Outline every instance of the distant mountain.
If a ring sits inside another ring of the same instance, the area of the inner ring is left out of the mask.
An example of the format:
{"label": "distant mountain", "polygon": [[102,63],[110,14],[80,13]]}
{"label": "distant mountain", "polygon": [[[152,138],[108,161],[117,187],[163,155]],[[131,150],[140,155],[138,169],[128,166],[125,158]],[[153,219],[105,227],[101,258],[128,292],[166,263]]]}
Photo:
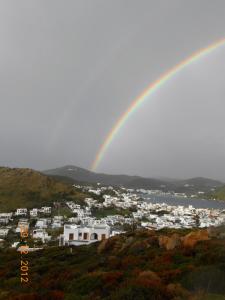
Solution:
{"label": "distant mountain", "polygon": [[68,165],[70,166],[66,166],[59,168],[44,171],[43,173],[47,175],[62,176],[65,178],[71,178],[75,181],[83,182],[88,183],[99,183],[107,185],[119,186],[123,186],[141,188],[145,188],[149,187],[154,188],[158,188],[168,184],[165,182],[157,179],[143,178],[138,176],[122,175],[112,175],[101,173],[97,173],[78,167]]}
{"label": "distant mountain", "polygon": [[221,186],[225,183],[223,183],[219,181],[207,178],[201,177],[195,177],[190,179],[178,181],[179,184],[187,185],[187,184],[191,185],[195,185],[204,187],[208,187],[212,188],[214,187]]}
{"label": "distant mountain", "polygon": [[183,180],[179,180],[174,182],[175,188],[173,189],[177,192],[182,192],[191,193],[202,192],[206,193],[211,192],[224,185],[225,184],[219,181],[207,178],[200,177],[196,177],[194,178]]}
{"label": "distant mountain", "polygon": [[139,177],[141,176],[117,175],[112,175],[101,173],[97,173],[78,167],[69,165],[63,167],[50,170],[44,171],[44,174],[58,176],[62,176],[65,178],[71,178],[75,181],[83,182],[88,183],[99,183],[107,185],[122,186],[132,188],[158,189],[166,191],[185,192],[193,193],[199,191],[208,192],[214,188],[220,187],[224,184],[219,181],[199,177],[185,180],[177,180],[169,179],[165,180],[149,178]]}
{"label": "distant mountain", "polygon": [[16,208],[23,207],[30,208],[34,207],[38,207],[46,205],[50,205],[53,201],[60,200],[63,198],[82,200],[86,195],[81,193],[77,191],[70,185],[63,182],[59,178],[55,179],[36,171],[30,169],[26,169],[10,168],[0,167],[0,212],[4,211],[15,210]]}

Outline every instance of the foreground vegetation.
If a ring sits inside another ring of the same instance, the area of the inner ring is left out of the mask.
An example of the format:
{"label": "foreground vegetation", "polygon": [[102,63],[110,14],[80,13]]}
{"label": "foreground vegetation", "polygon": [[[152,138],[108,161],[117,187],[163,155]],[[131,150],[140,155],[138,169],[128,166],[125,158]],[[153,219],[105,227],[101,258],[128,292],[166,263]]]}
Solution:
{"label": "foreground vegetation", "polygon": [[68,248],[64,247],[60,248],[56,247],[45,249],[38,252],[28,254],[30,284],[21,285],[19,272],[20,262],[20,255],[13,250],[9,251],[0,250],[0,299],[14,300],[19,299],[38,299],[95,300],[99,299],[114,300],[138,300],[151,299],[164,300],[177,299],[208,300],[212,299],[217,300],[225,299],[225,239],[214,239],[199,242],[193,247],[180,246],[170,250],[160,247],[158,241],[158,235],[170,235],[174,233],[182,236],[189,231],[178,230],[158,232],[144,230],[140,230],[111,238],[103,242],[86,246]]}

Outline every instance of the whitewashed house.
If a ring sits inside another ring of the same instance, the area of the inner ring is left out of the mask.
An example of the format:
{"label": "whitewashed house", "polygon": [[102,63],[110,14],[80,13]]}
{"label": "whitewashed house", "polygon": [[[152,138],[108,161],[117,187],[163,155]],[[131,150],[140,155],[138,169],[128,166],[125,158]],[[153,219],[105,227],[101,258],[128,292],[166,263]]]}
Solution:
{"label": "whitewashed house", "polygon": [[68,224],[64,225],[64,232],[60,237],[60,243],[59,241],[60,246],[63,245],[74,245],[78,246],[81,245],[88,244],[106,239],[110,237],[110,226],[102,224],[103,225],[88,226],[87,224],[86,226],[82,225],[75,225]]}
{"label": "whitewashed house", "polygon": [[51,226],[53,229],[60,228],[64,225],[63,224],[61,220],[53,220],[52,224],[51,225]]}
{"label": "whitewashed house", "polygon": [[32,233],[33,240],[34,239],[41,239],[44,244],[45,242],[50,240],[51,238],[51,236],[49,236],[45,229],[34,229]]}
{"label": "whitewashed house", "polygon": [[41,207],[41,209],[39,209],[39,212],[46,214],[51,214],[51,207]]}
{"label": "whitewashed house", "polygon": [[6,237],[8,235],[9,229],[7,228],[0,228],[0,237]]}
{"label": "whitewashed house", "polygon": [[7,225],[9,222],[9,218],[5,217],[1,217],[0,215],[0,224]]}
{"label": "whitewashed house", "polygon": [[68,222],[71,223],[77,223],[79,220],[79,218],[75,217],[70,217],[72,218],[68,218]]}
{"label": "whitewashed house", "polygon": [[99,189],[93,190],[95,189],[89,189],[89,192],[92,193],[97,194],[95,195],[100,195],[101,193],[101,189],[97,188]]}
{"label": "whitewashed house", "polygon": [[112,230],[111,236],[114,236],[119,235],[125,233],[125,231],[119,230]]}
{"label": "whitewashed house", "polygon": [[80,219],[78,220],[80,220],[80,224],[85,225],[93,226],[95,223],[95,219],[97,218],[93,217],[84,217]]}
{"label": "whitewashed house", "polygon": [[92,198],[85,198],[85,200],[84,200],[86,204],[90,207],[94,206],[95,204],[96,202],[97,204],[97,200],[95,200]]}
{"label": "whitewashed house", "polygon": [[47,228],[49,223],[52,221],[50,220],[49,220],[46,218],[42,218],[38,219],[35,225],[36,228]]}
{"label": "whitewashed house", "polygon": [[78,209],[79,210],[81,208],[79,204],[75,204],[73,201],[70,201],[66,202],[67,205],[72,211]]}
{"label": "whitewashed house", "polygon": [[6,218],[11,219],[13,214],[12,212],[8,213],[0,213],[0,218]]}
{"label": "whitewashed house", "polygon": [[53,220],[58,220],[62,221],[64,217],[60,215],[56,216],[55,217],[54,215]]}
{"label": "whitewashed house", "polygon": [[36,208],[34,208],[30,210],[30,216],[33,217],[37,217],[38,213],[38,209]]}
{"label": "whitewashed house", "polygon": [[16,216],[26,216],[27,214],[27,208],[18,208],[15,213]]}

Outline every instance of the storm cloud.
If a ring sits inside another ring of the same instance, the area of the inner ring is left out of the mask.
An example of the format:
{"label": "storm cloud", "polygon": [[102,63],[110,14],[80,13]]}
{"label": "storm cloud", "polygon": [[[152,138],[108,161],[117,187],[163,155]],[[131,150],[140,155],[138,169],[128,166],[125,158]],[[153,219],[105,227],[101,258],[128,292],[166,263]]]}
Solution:
{"label": "storm cloud", "polygon": [[[172,0],[168,1],[138,0],[75,0],[60,1],[56,0],[20,1],[5,0],[0,2],[0,142],[0,165],[15,167],[29,167],[41,170],[71,164],[89,168],[106,136],[117,120],[135,98],[153,81],[166,71],[196,51],[216,41],[225,36],[225,2],[221,0]],[[195,176],[202,176],[225,180],[225,83],[225,47],[221,47],[197,61],[168,81],[137,110],[121,130],[110,146],[99,166],[98,171],[110,173],[120,173],[135,174],[149,177],[160,176],[185,178]]]}

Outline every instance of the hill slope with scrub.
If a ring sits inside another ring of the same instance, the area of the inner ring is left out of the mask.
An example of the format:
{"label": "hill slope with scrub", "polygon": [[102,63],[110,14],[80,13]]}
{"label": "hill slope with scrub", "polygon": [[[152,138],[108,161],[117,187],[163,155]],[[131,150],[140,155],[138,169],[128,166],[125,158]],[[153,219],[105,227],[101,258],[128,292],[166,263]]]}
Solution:
{"label": "hill slope with scrub", "polygon": [[39,207],[45,205],[49,205],[58,200],[64,199],[68,199],[80,201],[85,198],[85,194],[80,192],[74,188],[70,185],[58,179],[53,178],[31,169],[10,168],[0,167],[0,212],[3,211],[3,212],[7,211],[14,210],[19,207],[27,207],[25,208]]}
{"label": "hill slope with scrub", "polygon": [[208,230],[164,230],[159,232],[140,230],[113,237],[105,241],[87,246],[73,247],[55,247],[28,254],[30,284],[24,286],[20,284],[19,265],[20,257],[14,250],[8,251],[0,250],[0,299],[7,299],[11,300],[22,299],[28,300],[35,299],[96,300],[143,300],[147,299],[168,300],[186,299],[193,300],[225,300],[225,241],[223,237],[224,229],[218,233],[213,231],[209,234]]}

